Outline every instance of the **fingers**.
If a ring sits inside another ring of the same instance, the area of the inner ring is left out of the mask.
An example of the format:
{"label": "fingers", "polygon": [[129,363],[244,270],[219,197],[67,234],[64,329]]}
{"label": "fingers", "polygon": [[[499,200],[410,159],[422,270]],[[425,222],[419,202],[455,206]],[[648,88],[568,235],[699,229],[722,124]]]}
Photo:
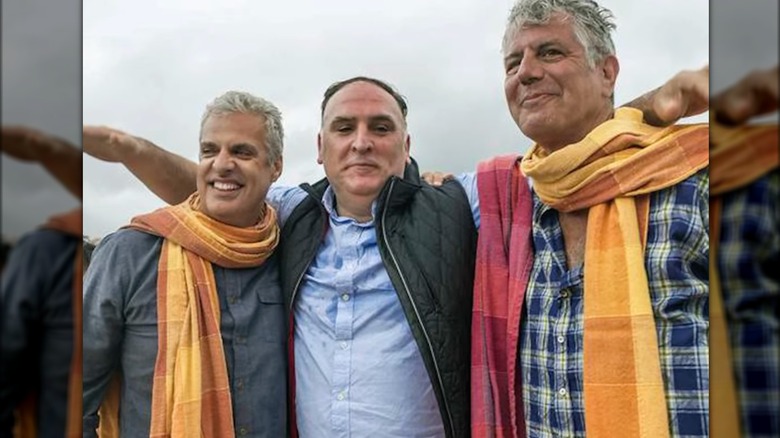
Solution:
{"label": "fingers", "polygon": [[422,175],[423,180],[434,187],[438,187],[442,185],[446,180],[454,178],[454,174],[435,171],[430,172],[424,172]]}
{"label": "fingers", "polygon": [[777,66],[766,70],[757,70],[750,73],[734,85],[720,93],[713,98],[712,111],[719,122],[727,124],[741,124],[754,117],[778,111],[778,82],[779,78]]}
{"label": "fingers", "polygon": [[676,122],[681,118],[693,116],[703,113],[708,110],[709,100],[709,66],[700,69],[682,71],[676,74],[662,86],[649,96],[650,102],[649,107],[651,111],[645,111],[645,118],[648,123],[657,126],[666,126]]}

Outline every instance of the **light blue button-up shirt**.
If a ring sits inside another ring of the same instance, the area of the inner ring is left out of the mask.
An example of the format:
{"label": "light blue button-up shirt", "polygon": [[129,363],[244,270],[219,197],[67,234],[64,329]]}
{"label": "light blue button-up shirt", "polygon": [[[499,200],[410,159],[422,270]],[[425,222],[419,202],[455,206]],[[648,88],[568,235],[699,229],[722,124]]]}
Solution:
{"label": "light blue button-up shirt", "polygon": [[[323,196],[323,204],[329,215],[329,229],[314,259],[306,272],[294,304],[295,338],[296,411],[298,431],[302,437],[444,437],[444,427],[429,375],[396,293],[380,256],[374,221],[359,223],[350,218],[340,217],[336,211],[333,192],[329,186]],[[298,204],[308,195],[300,188],[272,187],[267,198],[278,210],[280,220],[284,222]],[[478,217],[478,203],[474,173],[456,177],[466,189],[474,212]]]}

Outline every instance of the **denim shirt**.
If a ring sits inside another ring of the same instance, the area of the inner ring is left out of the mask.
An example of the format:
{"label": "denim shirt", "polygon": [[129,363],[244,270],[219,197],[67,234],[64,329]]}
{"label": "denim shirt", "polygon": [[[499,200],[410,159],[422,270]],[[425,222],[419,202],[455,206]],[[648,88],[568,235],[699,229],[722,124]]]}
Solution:
{"label": "denim shirt", "polygon": [[[159,256],[164,239],[134,230],[121,230],[104,238],[95,251],[84,282],[84,374],[83,378],[84,436],[94,436],[98,421],[97,412],[112,376],[118,371],[122,377],[120,408],[120,431],[122,437],[148,437],[150,425],[152,381],[158,348],[157,305],[157,280]],[[284,437],[287,429],[287,389],[286,316],[279,284],[276,258],[272,257],[259,268],[229,269],[213,266],[221,312],[220,328],[224,347],[237,437]]]}

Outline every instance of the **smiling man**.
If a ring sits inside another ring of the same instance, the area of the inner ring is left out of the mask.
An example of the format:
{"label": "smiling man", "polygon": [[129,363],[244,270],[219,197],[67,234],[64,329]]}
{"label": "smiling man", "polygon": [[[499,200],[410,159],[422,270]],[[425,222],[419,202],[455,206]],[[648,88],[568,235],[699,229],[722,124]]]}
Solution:
{"label": "smiling man", "polygon": [[[197,168],[197,190],[185,202],[134,218],[129,226],[104,238],[96,249],[85,277],[84,296],[84,436],[106,435],[118,416],[119,434],[124,437],[171,436],[230,436],[277,437],[286,435],[286,323],[274,251],[280,237],[276,211],[264,201],[270,185],[279,177],[282,170],[283,131],[280,111],[269,102],[246,93],[229,92],[215,99],[207,108],[201,123],[199,162]],[[119,411],[110,411],[103,400],[119,400]]]}
{"label": "smiling man", "polygon": [[[708,128],[699,124],[659,128],[647,125],[638,111],[614,108],[613,96],[619,65],[611,35],[614,25],[611,12],[590,0],[519,0],[510,13],[504,39],[505,93],[509,111],[520,131],[535,142],[525,157],[503,157],[480,164],[477,180],[482,215],[475,292],[475,329],[473,338],[476,362],[473,384],[474,436],[553,437],[616,436],[689,437],[709,435],[708,300],[709,227]],[[525,177],[532,181],[531,193]]]}

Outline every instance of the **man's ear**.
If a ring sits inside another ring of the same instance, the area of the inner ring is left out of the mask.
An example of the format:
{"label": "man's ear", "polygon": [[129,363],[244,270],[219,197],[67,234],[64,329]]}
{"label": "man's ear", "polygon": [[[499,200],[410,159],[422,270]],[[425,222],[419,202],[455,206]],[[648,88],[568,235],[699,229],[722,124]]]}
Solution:
{"label": "man's ear", "polygon": [[409,164],[411,163],[410,152],[410,136],[408,133],[406,136],[405,143],[406,159],[406,163]]}
{"label": "man's ear", "polygon": [[282,173],[283,169],[283,158],[280,156],[273,164],[272,182],[276,182],[278,180]]}
{"label": "man's ear", "polygon": [[617,77],[620,69],[618,59],[613,55],[608,55],[602,62],[601,68],[602,77],[602,81],[605,97],[609,97],[613,96]]}
{"label": "man's ear", "polygon": [[620,71],[620,64],[615,56],[616,55],[608,55],[601,63],[601,73],[602,83],[606,97],[612,97],[615,93],[615,82],[617,82],[617,76]]}
{"label": "man's ear", "polygon": [[320,132],[317,137],[317,144],[318,152],[317,163],[321,165],[323,164],[323,156],[322,133]]}

